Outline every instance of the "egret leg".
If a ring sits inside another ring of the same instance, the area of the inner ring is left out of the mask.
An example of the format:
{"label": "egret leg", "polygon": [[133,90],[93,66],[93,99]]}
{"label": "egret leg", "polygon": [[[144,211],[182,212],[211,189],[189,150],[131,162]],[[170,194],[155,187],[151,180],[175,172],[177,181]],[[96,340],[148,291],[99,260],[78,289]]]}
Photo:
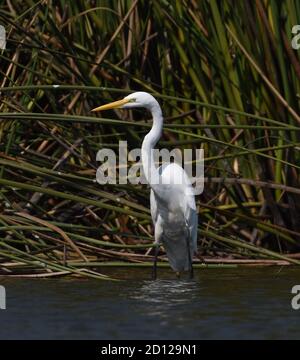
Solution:
{"label": "egret leg", "polygon": [[193,265],[191,253],[190,248],[190,231],[188,227],[187,228],[188,231],[187,242],[188,260],[189,262],[189,275],[190,279],[193,279],[194,275]]}
{"label": "egret leg", "polygon": [[193,279],[194,275],[193,264],[190,251],[189,244],[190,241],[188,239],[188,248],[189,264],[189,268],[190,266],[189,273],[190,279]]}
{"label": "egret leg", "polygon": [[154,259],[152,273],[152,280],[156,280],[157,276],[157,259],[159,251],[159,245],[157,244],[155,245],[154,254]]}

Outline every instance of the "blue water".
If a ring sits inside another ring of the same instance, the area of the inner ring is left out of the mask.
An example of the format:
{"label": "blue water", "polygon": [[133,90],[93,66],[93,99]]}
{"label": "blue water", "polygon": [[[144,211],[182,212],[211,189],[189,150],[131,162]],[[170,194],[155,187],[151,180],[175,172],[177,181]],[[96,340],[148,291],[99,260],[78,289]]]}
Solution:
{"label": "blue water", "polygon": [[0,310],[0,339],[220,339],[300,339],[300,310],[293,310],[291,306],[291,288],[296,284],[300,284],[300,268],[280,267],[266,268],[202,269],[196,271],[194,280],[182,279],[178,280],[171,271],[159,270],[159,279],[155,281],[149,280],[149,269],[126,269],[110,270],[110,274],[124,280],[117,282],[90,280],[66,279],[37,280],[0,278],[0,285],[5,286],[7,294],[7,310]]}

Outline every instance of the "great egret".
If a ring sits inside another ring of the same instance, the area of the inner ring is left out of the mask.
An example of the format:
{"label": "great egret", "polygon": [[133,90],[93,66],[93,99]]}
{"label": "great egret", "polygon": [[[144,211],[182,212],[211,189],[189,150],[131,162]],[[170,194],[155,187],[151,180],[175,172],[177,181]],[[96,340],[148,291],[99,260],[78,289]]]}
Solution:
{"label": "great egret", "polygon": [[164,164],[158,168],[155,165],[153,149],[161,136],[163,124],[163,118],[161,109],[156,99],[151,95],[145,92],[135,92],[122,99],[96,108],[92,110],[94,112],[116,108],[129,109],[140,107],[145,108],[151,112],[153,119],[153,124],[151,130],[145,137],[143,141],[141,151],[142,163],[145,176],[151,188],[150,200],[151,214],[155,231],[155,257],[153,271],[153,278],[156,278],[157,257],[158,253],[159,245],[163,245],[165,249],[169,262],[172,268],[178,275],[183,271],[189,271],[192,278],[193,274],[192,258],[197,249],[197,228],[198,220],[193,189],[190,181],[186,173],[182,167],[175,163],[170,163]]}

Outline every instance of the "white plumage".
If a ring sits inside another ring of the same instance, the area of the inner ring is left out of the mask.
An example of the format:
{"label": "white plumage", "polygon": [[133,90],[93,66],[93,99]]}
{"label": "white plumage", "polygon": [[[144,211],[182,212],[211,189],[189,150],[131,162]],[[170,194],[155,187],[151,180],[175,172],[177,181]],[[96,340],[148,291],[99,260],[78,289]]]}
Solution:
{"label": "white plumage", "polygon": [[[151,214],[154,226],[154,233],[156,246],[162,244],[165,248],[168,259],[172,269],[178,273],[189,270],[192,277],[192,258],[197,249],[197,232],[198,220],[193,189],[190,180],[182,167],[175,163],[167,163],[158,168],[155,164],[153,150],[162,133],[163,122],[163,118],[160,106],[153,96],[145,92],[136,92],[127,96],[123,99],[94,109],[93,111],[99,111],[114,108],[130,108],[143,107],[149,110],[152,114],[153,122],[151,130],[145,137],[142,144],[142,163],[145,176],[151,188],[150,200],[151,210]],[[156,257],[154,273],[156,275]]]}

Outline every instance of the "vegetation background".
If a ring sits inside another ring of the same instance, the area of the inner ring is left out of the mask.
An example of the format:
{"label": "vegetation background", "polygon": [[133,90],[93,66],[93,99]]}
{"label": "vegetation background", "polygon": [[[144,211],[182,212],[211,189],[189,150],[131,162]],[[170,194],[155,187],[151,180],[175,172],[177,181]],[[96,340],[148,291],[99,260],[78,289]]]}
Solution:
{"label": "vegetation background", "polygon": [[205,192],[197,198],[199,217],[199,250],[208,262],[220,263],[299,264],[300,228],[299,145],[300,52],[291,47],[292,27],[300,22],[300,2],[268,0],[219,1],[215,0],[112,0],[74,1],[60,0],[22,1],[0,0],[0,23],[7,30],[7,48],[0,51],[0,182],[1,189],[0,218],[0,273],[33,276],[50,276],[70,273],[106,279],[97,271],[105,265],[141,266],[151,259],[152,229],[149,210],[149,190],[146,186],[126,185],[99,185],[95,183],[96,153],[101,147],[116,149],[120,140],[127,140],[129,149],[139,147],[151,124],[148,114],[138,111],[132,113],[121,111],[103,113],[97,117],[89,112],[91,108],[121,97],[135,90],[149,91],[159,99],[165,115],[165,130],[158,147],[205,149]]}

